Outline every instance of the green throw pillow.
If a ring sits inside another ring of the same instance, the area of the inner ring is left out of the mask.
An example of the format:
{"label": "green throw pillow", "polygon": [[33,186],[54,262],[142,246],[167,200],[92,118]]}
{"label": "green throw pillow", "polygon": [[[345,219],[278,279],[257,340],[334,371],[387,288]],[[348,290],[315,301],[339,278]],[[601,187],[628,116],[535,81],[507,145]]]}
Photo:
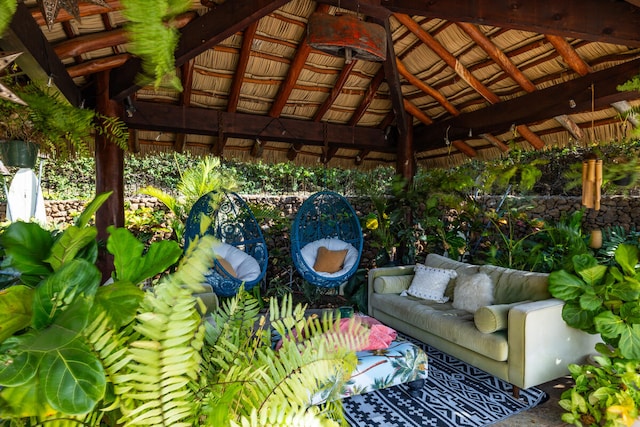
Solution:
{"label": "green throw pillow", "polygon": [[475,325],[478,330],[483,333],[491,333],[506,329],[508,325],[508,314],[510,309],[515,306],[524,303],[522,302],[516,302],[518,303],[504,304],[500,304],[480,307],[475,313],[474,320]]}

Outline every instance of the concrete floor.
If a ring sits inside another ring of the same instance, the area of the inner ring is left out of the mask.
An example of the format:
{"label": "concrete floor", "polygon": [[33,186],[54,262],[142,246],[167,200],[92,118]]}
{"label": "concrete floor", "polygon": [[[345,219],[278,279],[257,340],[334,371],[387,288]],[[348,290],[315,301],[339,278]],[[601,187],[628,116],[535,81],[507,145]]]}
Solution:
{"label": "concrete floor", "polygon": [[565,427],[571,425],[561,421],[561,417],[564,411],[558,404],[562,392],[573,386],[573,381],[570,376],[561,378],[538,386],[538,388],[544,391],[549,395],[549,399],[545,402],[527,411],[522,412],[506,419],[493,425],[499,427],[518,427],[525,426],[548,427]]}

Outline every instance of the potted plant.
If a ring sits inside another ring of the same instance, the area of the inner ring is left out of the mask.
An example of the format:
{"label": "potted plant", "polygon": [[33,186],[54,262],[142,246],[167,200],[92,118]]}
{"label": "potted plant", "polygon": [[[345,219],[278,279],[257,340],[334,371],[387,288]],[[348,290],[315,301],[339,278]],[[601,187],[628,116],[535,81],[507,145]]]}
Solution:
{"label": "potted plant", "polygon": [[6,84],[25,104],[19,103],[0,98],[0,151],[6,166],[33,167],[37,155],[39,151],[55,157],[66,157],[70,155],[88,155],[90,144],[96,132],[106,135],[110,141],[126,150],[128,142],[128,133],[123,122],[119,118],[101,116],[92,110],[75,107],[64,101],[60,95],[51,91],[48,87],[41,87],[34,83],[21,85],[15,81]]}
{"label": "potted plant", "polygon": [[594,363],[568,366],[576,385],[563,393],[560,404],[566,412],[562,418],[565,422],[579,426],[587,425],[612,426],[630,425],[637,419],[640,402],[640,288],[638,261],[639,249],[636,245],[620,244],[615,252],[613,265],[601,265],[591,253],[573,256],[573,271],[563,270],[552,272],[549,277],[549,291],[554,297],[564,300],[563,318],[570,326],[594,334],[599,334],[604,342],[595,346],[600,355],[594,357]]}
{"label": "potted plant", "polygon": [[[314,392],[339,389],[358,363],[353,348],[364,343],[364,331],[341,335],[331,332],[334,324],[330,315],[321,319],[305,316],[303,306],[293,307],[290,299],[271,303],[269,329],[264,316],[258,316],[259,302],[245,291],[216,309],[210,319],[204,319],[202,301],[193,294],[202,291],[203,278],[212,261],[212,237],[206,236],[194,243],[183,257],[178,243],[171,240],[152,243],[147,250],[127,230],[110,227],[106,248],[114,257],[115,272],[109,285],[100,286],[101,275],[95,265],[97,251],[96,230],[88,221],[109,194],[102,194],[92,201],[74,224],[61,232],[48,232],[35,223],[14,222],[0,233],[0,247],[4,256],[1,271],[5,288],[0,294],[0,414],[3,424],[76,426],[123,425],[257,425],[257,419],[275,425],[336,425],[341,415],[341,401],[330,401],[324,409],[310,404]],[[280,349],[273,348],[271,328],[284,338]],[[180,259],[173,273],[163,273]]]}

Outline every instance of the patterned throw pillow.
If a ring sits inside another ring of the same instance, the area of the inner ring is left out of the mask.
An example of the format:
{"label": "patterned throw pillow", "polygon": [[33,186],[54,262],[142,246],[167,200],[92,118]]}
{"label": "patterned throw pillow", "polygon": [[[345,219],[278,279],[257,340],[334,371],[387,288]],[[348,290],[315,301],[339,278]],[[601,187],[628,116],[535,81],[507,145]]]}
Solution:
{"label": "patterned throw pillow", "polygon": [[416,264],[414,271],[414,276],[407,293],[412,296],[441,303],[447,302],[449,298],[444,296],[445,289],[450,280],[457,278],[456,270],[442,269],[430,267],[420,264]]}

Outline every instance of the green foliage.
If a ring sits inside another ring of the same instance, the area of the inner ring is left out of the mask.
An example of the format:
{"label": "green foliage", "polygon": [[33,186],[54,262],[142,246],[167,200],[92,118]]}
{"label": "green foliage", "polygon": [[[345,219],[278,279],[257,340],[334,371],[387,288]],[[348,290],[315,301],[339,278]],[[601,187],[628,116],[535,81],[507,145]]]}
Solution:
{"label": "green foliage", "polygon": [[17,0],[0,0],[0,38],[10,23],[13,16],[17,8]]}
{"label": "green foliage", "polygon": [[588,426],[593,425],[609,427],[630,426],[638,417],[638,404],[640,400],[640,360],[628,360],[601,355],[596,357],[597,365],[584,365],[570,364],[569,369],[571,374],[575,381],[575,386],[563,392],[559,404],[566,412],[562,416],[562,422],[579,426]]}
{"label": "green foliage", "polygon": [[201,197],[212,191],[224,192],[237,190],[237,180],[228,170],[221,167],[220,159],[213,157],[204,157],[194,166],[187,169],[181,175],[181,179],[178,183],[177,188],[179,196],[175,197],[158,188],[152,187],[146,187],[140,190],[140,193],[155,197],[167,207],[173,215],[171,226],[175,234],[176,240],[181,243],[183,237],[185,222],[193,204]]}
{"label": "green foliage", "polygon": [[[113,283],[100,287],[101,275],[95,265],[95,236],[95,227],[88,225],[92,216],[109,194],[98,196],[79,217],[75,225],[60,233],[49,233],[36,224],[13,222],[0,236],[3,254],[2,272],[10,271],[16,282],[0,294],[2,331],[0,337],[0,414],[3,425],[149,425],[170,426],[203,425],[288,425],[299,420],[315,425],[337,425],[343,418],[340,400],[333,400],[357,364],[355,351],[367,343],[365,330],[357,324],[349,334],[338,333],[331,312],[321,318],[305,315],[304,306],[293,307],[291,298],[270,302],[269,323],[259,315],[259,302],[243,290],[234,298],[227,300],[208,322],[200,315],[204,308],[195,293],[203,292],[204,275],[210,267],[212,236],[204,236],[195,240],[172,274],[163,274],[157,284],[142,291],[144,281],[166,271],[183,253],[175,241],[152,242],[147,251],[127,230],[110,227],[106,248],[114,257]],[[281,348],[272,347],[272,331],[283,338]],[[321,406],[312,405],[311,397],[317,395],[329,400]],[[26,254],[37,249],[30,263]]]}
{"label": "green foliage", "polygon": [[192,3],[188,0],[123,0],[123,16],[129,20],[126,26],[131,43],[130,52],[142,58],[142,76],[138,76],[138,83],[143,85],[149,80],[153,80],[156,90],[162,84],[166,84],[182,92],[180,80],[176,74],[174,53],[177,47],[180,35],[173,20],[180,14],[189,10]]}
{"label": "green foliage", "polygon": [[640,295],[640,277],[637,270],[638,260],[638,246],[622,244],[615,251],[616,265],[608,266],[599,264],[596,258],[589,254],[577,255],[573,257],[573,271],[563,270],[552,272],[549,278],[549,290],[552,295],[565,301],[563,309],[563,319],[571,326],[592,333],[599,333],[605,343],[617,348],[621,357],[629,359],[640,359],[640,311],[638,311],[638,303]]}

